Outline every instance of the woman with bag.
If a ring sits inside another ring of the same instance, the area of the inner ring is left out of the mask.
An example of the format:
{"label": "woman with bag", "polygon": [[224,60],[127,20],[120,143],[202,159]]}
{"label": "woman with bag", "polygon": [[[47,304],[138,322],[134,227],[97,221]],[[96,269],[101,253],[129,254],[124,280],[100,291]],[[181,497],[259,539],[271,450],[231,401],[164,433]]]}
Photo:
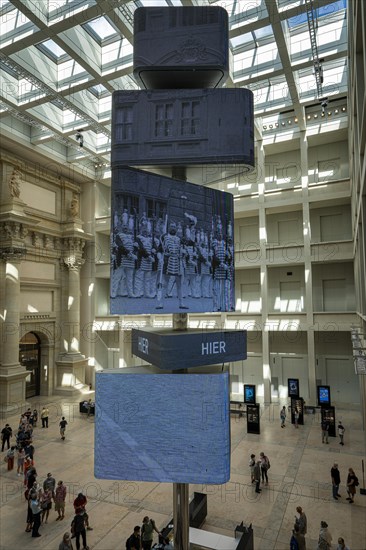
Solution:
{"label": "woman with bag", "polygon": [[350,503],[354,503],[354,496],[356,493],[356,488],[359,484],[357,476],[355,474],[354,470],[351,468],[349,468],[349,471],[347,479],[347,492],[349,496],[346,500],[350,501],[348,502]]}
{"label": "woman with bag", "polygon": [[48,521],[49,512],[52,507],[52,498],[53,494],[51,488],[47,488],[42,492],[41,497],[41,504],[42,514],[41,523],[47,523]]}
{"label": "woman with bag", "polygon": [[7,470],[9,471],[13,470],[14,466],[14,462],[15,452],[16,447],[14,446],[10,446],[12,447],[8,450],[5,458],[7,459],[7,465],[8,463]]}
{"label": "woman with bag", "polygon": [[265,478],[266,480],[266,485],[268,485],[268,473],[267,475],[268,470],[270,467],[270,463],[269,459],[263,452],[260,453],[261,467],[262,482],[263,484]]}

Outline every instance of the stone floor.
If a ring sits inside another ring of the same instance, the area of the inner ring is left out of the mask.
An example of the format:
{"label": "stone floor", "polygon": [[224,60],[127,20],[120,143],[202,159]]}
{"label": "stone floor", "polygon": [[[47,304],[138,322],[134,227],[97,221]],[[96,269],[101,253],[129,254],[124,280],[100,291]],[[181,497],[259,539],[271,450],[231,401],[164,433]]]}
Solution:
{"label": "stone floor", "polygon": [[[261,435],[246,434],[246,419],[232,416],[231,423],[232,451],[231,480],[224,486],[210,486],[190,485],[190,495],[194,490],[208,494],[208,516],[202,528],[232,537],[236,525],[242,521],[246,524],[252,523],[254,530],[255,550],[287,550],[297,506],[301,505],[308,519],[307,550],[316,548],[321,519],[328,522],[335,549],[338,536],[342,536],[351,550],[366,550],[366,496],[357,491],[354,504],[350,505],[346,500],[347,495],[344,486],[348,468],[353,467],[362,487],[361,461],[364,454],[364,434],[361,428],[360,414],[356,411],[336,409],[336,414],[346,427],[345,446],[340,446],[337,438],[330,438],[329,446],[321,443],[319,415],[306,415],[305,425],[296,430],[291,424],[281,430],[278,416],[279,404],[264,408],[261,419]],[[87,532],[89,548],[97,550],[121,550],[134,525],[140,524],[145,514],[154,518],[159,528],[165,526],[172,516],[172,484],[100,480],[94,478],[93,469],[94,418],[79,414],[78,400],[55,398],[50,400],[30,399],[30,405],[39,409],[47,403],[50,410],[50,424],[48,429],[36,428],[34,433],[35,461],[39,481],[43,481],[49,471],[58,480],[62,479],[68,489],[65,521],[56,522],[56,513],[51,511],[48,524],[40,527],[41,538],[33,539],[25,531],[26,509],[21,478],[17,477],[16,470],[7,473],[5,462],[1,461],[1,521],[0,550],[37,549],[57,550],[63,534],[69,528],[73,513],[72,501],[80,490],[88,497],[88,511],[93,531]],[[270,457],[269,486],[263,486],[261,495],[256,495],[250,481],[248,462],[251,452],[258,455],[262,450]],[[341,499],[334,501],[331,493],[330,470],[334,462],[338,462],[341,475]],[[65,441],[60,441],[58,425],[62,415],[66,417],[68,424]],[[5,419],[15,429],[19,418],[18,414]]]}

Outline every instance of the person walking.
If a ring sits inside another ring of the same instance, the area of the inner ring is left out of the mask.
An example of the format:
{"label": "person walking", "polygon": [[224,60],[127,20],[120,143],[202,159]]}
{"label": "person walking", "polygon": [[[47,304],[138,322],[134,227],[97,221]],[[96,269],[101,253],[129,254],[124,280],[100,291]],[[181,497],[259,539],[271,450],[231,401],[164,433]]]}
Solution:
{"label": "person walking", "polygon": [[307,518],[305,513],[302,508],[303,507],[297,506],[296,510],[299,515],[299,517],[295,517],[295,527],[297,526],[300,534],[305,536],[307,532]]}
{"label": "person walking", "polygon": [[254,483],[255,481],[255,477],[254,470],[256,461],[255,460],[255,454],[251,454],[249,464],[250,471],[251,477],[251,483]]}
{"label": "person walking", "polygon": [[356,493],[356,488],[359,484],[358,478],[357,477],[353,469],[349,468],[347,479],[347,492],[349,496],[347,499],[348,500],[350,504],[355,502],[354,501],[354,496]]}
{"label": "person walking", "polygon": [[80,513],[75,515],[73,520],[71,524],[71,530],[76,540],[76,550],[80,550],[80,537],[82,538],[83,546],[83,550],[88,550],[86,535],[85,520],[84,513]]}
{"label": "person walking", "polygon": [[270,467],[270,462],[268,456],[265,455],[264,452],[261,452],[260,454],[261,468],[262,482],[263,484],[265,478],[266,482],[266,485],[268,485],[268,473],[267,473]]}
{"label": "person walking", "polygon": [[261,491],[260,487],[261,473],[261,461],[259,460],[255,462],[254,471],[255,487],[255,491],[256,493],[260,493]]}
{"label": "person walking", "polygon": [[339,493],[339,488],[341,479],[340,478],[340,474],[337,463],[334,463],[333,467],[331,469],[332,488],[333,498],[338,501],[338,497],[342,497]]}
{"label": "person walking", "polygon": [[55,510],[58,514],[56,521],[65,519],[64,518],[65,510],[65,503],[67,490],[65,485],[63,485],[63,481],[62,480],[58,481],[57,486],[55,492],[54,500],[55,504]]}
{"label": "person walking", "polygon": [[281,428],[285,428],[286,414],[286,406],[283,406],[283,407],[280,412]]}
{"label": "person walking", "polygon": [[57,550],[73,550],[73,547],[71,539],[70,533],[66,532],[63,536],[63,538],[59,546],[59,549]]}
{"label": "person walking", "polygon": [[339,422],[338,427],[338,433],[340,440],[339,444],[343,446],[344,446],[344,435],[345,429],[341,422]]}
{"label": "person walking", "polygon": [[160,535],[162,535],[157,528],[154,520],[149,518],[147,515],[143,519],[141,531],[141,541],[143,550],[150,550],[152,546],[153,538],[153,530]]}
{"label": "person walking", "polygon": [[41,508],[38,497],[36,492],[32,492],[32,494],[30,504],[31,509],[32,513],[33,524],[32,531],[32,537],[40,537],[41,535],[39,532],[39,528],[41,524]]}
{"label": "person walking", "polygon": [[297,408],[295,408],[294,413],[294,426],[297,430],[299,426],[298,427],[299,416],[299,412]]}
{"label": "person walking", "polygon": [[331,548],[332,538],[331,534],[328,530],[328,525],[325,521],[321,521],[321,525],[319,535],[317,550],[328,550]]}
{"label": "person walking", "polygon": [[322,420],[321,424],[322,442],[328,444],[328,437],[329,425],[328,421],[324,420]]}
{"label": "person walking", "polygon": [[5,425],[1,432],[1,437],[2,445],[1,452],[4,452],[5,444],[6,442],[7,444],[7,448],[9,451],[10,445],[10,438],[11,438],[13,434],[12,429],[9,424],[5,424]]}
{"label": "person walking", "polygon": [[67,424],[68,424],[64,417],[62,417],[62,419],[59,424],[60,428],[60,430],[61,440],[65,440],[65,432]]}
{"label": "person walking", "polygon": [[44,405],[41,412],[42,429],[43,428],[48,428],[49,412],[48,407],[47,409]]}

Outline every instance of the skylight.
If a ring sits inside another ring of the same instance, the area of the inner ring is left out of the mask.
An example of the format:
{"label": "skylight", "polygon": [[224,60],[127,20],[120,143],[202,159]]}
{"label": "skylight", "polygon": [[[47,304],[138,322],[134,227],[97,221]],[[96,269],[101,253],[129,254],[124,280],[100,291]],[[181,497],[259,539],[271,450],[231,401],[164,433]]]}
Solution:
{"label": "skylight", "polygon": [[[314,11],[317,18],[328,16],[328,17],[346,8],[347,0],[337,0],[336,2],[323,6],[315,10]],[[287,20],[289,29],[307,22],[307,15],[305,11],[304,13],[295,16]]]}
{"label": "skylight", "polygon": [[103,16],[98,18],[91,21],[84,25],[84,28],[98,40],[101,41],[116,34],[116,30],[109,22],[106,18]]}
{"label": "skylight", "polygon": [[59,60],[63,57],[65,57],[69,55],[51,39],[50,39],[38,44],[38,48],[42,50],[50,57],[55,60]]}

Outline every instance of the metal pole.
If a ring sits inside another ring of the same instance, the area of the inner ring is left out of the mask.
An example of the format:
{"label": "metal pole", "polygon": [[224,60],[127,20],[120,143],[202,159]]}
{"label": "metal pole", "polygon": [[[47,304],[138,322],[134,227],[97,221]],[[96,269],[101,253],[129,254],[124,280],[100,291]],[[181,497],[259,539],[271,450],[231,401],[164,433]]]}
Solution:
{"label": "metal pole", "polygon": [[[175,550],[189,550],[189,484],[185,483],[173,483],[173,514],[174,536],[174,546]],[[188,331],[188,313],[177,313],[172,316],[173,331]],[[172,177],[186,182],[186,171],[185,167],[178,167],[172,166]],[[188,369],[182,369],[173,372],[178,373],[186,373]]]}

